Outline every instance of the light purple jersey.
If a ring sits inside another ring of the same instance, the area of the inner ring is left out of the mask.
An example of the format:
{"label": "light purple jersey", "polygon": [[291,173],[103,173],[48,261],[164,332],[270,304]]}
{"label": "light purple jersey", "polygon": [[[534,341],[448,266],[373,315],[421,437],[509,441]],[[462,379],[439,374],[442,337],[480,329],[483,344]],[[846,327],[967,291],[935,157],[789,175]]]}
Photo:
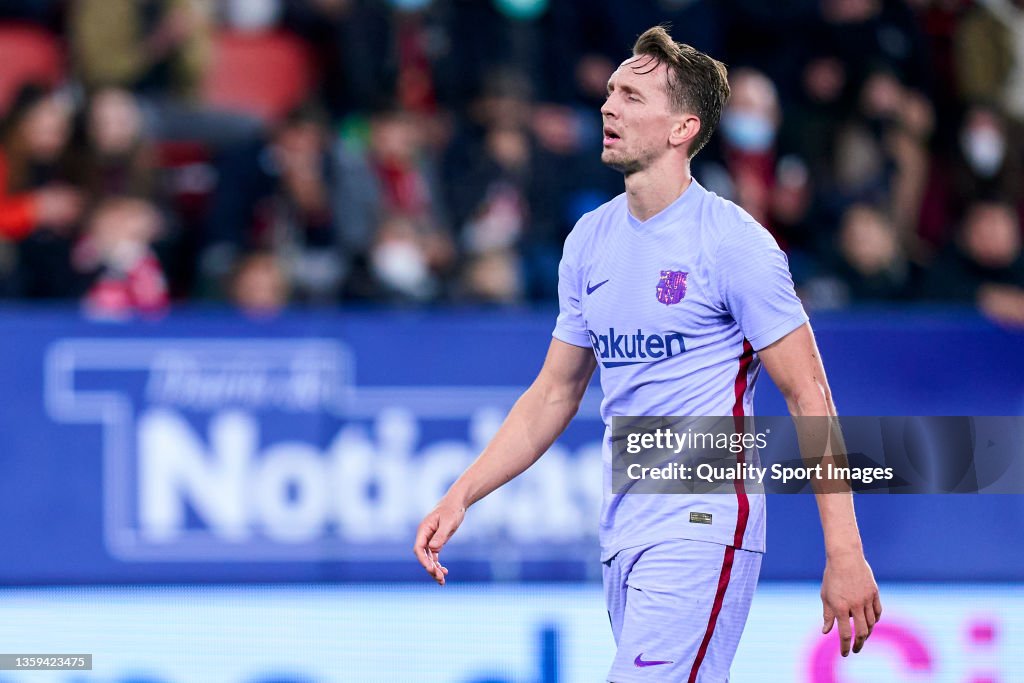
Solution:
{"label": "light purple jersey", "polygon": [[612,416],[752,416],[754,384],[761,368],[757,353],[809,320],[794,290],[786,257],[769,233],[741,208],[704,189],[695,179],[670,206],[643,223],[629,213],[624,193],[582,217],[567,238],[559,271],[560,313],[552,336],[571,345],[592,347],[597,357],[604,396],[601,409],[606,428],[604,443],[604,500],[600,530],[603,562],[622,549],[676,538],[704,540],[763,553],[765,522],[763,495],[747,494],[740,484],[735,495],[612,494],[610,432]]}

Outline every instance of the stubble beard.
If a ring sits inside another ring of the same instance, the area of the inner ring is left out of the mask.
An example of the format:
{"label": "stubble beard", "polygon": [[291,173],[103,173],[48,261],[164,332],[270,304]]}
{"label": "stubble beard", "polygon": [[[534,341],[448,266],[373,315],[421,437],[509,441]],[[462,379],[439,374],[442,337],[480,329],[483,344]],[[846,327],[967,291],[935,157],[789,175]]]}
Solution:
{"label": "stubble beard", "polygon": [[652,163],[654,156],[649,150],[643,149],[630,153],[619,152],[616,150],[606,149],[602,151],[601,160],[605,165],[627,176],[631,175],[644,170]]}

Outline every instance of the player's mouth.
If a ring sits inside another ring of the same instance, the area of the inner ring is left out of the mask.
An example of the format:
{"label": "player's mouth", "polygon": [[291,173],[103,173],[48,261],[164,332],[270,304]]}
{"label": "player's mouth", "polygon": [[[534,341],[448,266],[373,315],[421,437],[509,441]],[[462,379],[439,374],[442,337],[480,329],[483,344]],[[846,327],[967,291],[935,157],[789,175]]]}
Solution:
{"label": "player's mouth", "polygon": [[603,146],[607,147],[617,142],[620,138],[619,134],[609,127],[605,127],[603,133]]}

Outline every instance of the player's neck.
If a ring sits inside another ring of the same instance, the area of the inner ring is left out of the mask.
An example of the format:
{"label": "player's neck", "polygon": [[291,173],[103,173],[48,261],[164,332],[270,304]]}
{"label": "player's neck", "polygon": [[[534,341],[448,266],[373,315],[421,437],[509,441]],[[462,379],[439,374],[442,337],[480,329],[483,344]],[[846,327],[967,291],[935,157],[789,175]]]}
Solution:
{"label": "player's neck", "polygon": [[625,176],[625,187],[629,212],[633,217],[642,222],[656,215],[678,199],[689,186],[692,180],[688,161],[683,165],[673,164],[671,168],[666,168],[662,165],[654,165],[644,170]]}

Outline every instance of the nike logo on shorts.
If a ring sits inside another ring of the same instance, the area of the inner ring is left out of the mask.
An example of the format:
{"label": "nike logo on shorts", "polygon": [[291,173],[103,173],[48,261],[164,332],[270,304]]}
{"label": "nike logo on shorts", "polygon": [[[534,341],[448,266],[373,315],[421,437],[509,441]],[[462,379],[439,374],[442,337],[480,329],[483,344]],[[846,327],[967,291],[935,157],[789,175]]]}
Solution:
{"label": "nike logo on shorts", "polygon": [[634,660],[634,665],[639,668],[651,666],[663,665],[675,663],[673,661],[655,660],[648,660],[646,661],[642,659],[644,653],[640,653]]}

